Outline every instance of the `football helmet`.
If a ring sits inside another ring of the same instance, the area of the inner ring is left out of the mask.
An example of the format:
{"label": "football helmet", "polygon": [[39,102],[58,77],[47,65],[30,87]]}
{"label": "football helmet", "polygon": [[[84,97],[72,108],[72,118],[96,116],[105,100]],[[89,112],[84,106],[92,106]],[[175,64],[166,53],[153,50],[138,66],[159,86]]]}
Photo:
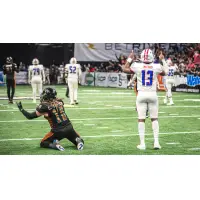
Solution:
{"label": "football helmet", "polygon": [[36,58],[34,58],[32,62],[33,65],[38,65],[39,64],[39,60]]}
{"label": "football helmet", "polygon": [[154,57],[153,53],[151,49],[144,49],[141,54],[140,59],[142,62],[147,63],[152,63],[154,61]]}
{"label": "football helmet", "polygon": [[49,88],[45,88],[41,94],[40,96],[40,100],[41,102],[45,100],[51,101],[56,98],[57,94],[56,90],[53,88],[47,87]]}
{"label": "football helmet", "polygon": [[12,57],[7,57],[6,60],[7,63],[9,64],[13,63],[13,61]]}
{"label": "football helmet", "polygon": [[72,57],[70,60],[70,64],[76,64],[77,62],[77,61],[75,57]]}

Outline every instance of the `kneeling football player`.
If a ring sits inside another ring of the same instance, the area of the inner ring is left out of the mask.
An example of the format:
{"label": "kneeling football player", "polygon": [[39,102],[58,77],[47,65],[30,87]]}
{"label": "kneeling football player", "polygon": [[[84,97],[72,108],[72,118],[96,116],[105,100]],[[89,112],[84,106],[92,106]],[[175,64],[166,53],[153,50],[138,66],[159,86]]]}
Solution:
{"label": "kneeling football player", "polygon": [[30,113],[23,109],[22,103],[21,102],[17,103],[17,105],[19,109],[26,118],[30,120],[42,116],[46,119],[47,119],[51,127],[51,131],[45,135],[40,144],[40,147],[44,148],[48,148],[57,149],[64,152],[64,148],[59,144],[59,141],[65,138],[72,142],[77,148],[78,150],[82,150],[84,145],[84,141],[83,140],[80,136],[74,129],[70,121],[65,112],[64,108],[64,104],[62,100],[57,98],[57,93],[55,89],[51,88],[45,88],[42,93],[40,97],[40,98],[41,103],[40,104],[33,113]]}

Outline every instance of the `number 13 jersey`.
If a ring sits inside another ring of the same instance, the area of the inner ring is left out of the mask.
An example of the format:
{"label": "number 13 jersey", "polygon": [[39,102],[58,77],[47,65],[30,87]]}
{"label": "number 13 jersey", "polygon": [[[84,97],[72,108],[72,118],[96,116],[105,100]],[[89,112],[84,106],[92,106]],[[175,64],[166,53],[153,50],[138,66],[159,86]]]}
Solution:
{"label": "number 13 jersey", "polygon": [[138,91],[148,91],[152,92],[157,91],[157,75],[161,73],[162,72],[162,68],[160,64],[153,64],[137,63],[133,63],[130,68],[131,71],[136,74],[137,78],[137,87]]}

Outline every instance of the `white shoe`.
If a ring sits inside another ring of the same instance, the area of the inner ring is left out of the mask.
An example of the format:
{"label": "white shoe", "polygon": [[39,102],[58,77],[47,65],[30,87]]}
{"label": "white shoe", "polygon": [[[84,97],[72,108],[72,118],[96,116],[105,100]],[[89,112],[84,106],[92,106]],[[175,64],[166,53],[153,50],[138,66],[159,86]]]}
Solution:
{"label": "white shoe", "polygon": [[36,103],[36,100],[33,100],[33,103]]}
{"label": "white shoe", "polygon": [[154,143],[154,149],[156,150],[161,149],[161,147],[159,143]]}
{"label": "white shoe", "polygon": [[81,142],[80,141],[77,145],[77,149],[79,150],[83,150],[84,144]]}
{"label": "white shoe", "polygon": [[171,102],[166,105],[170,106],[174,104],[175,103]]}
{"label": "white shoe", "polygon": [[172,101],[169,103],[172,105],[174,105],[174,102]]}
{"label": "white shoe", "polygon": [[167,104],[167,99],[164,99],[163,103],[164,101],[164,104]]}
{"label": "white shoe", "polygon": [[145,144],[143,145],[137,145],[137,148],[141,150],[145,150],[146,149],[146,145]]}
{"label": "white shoe", "polygon": [[53,143],[53,144],[57,144],[55,145],[56,149],[57,149],[61,151],[62,151],[66,150],[60,145],[58,140],[54,140]]}
{"label": "white shoe", "polygon": [[56,148],[61,151],[64,151],[65,150],[60,144],[56,144]]}
{"label": "white shoe", "polygon": [[73,102],[71,102],[70,105],[75,105],[75,103]]}

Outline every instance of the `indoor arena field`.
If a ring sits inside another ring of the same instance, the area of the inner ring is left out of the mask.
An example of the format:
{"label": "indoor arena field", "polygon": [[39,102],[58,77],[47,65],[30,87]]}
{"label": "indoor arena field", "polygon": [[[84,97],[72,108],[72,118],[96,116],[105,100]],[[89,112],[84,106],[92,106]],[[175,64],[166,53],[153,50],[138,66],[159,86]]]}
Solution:
{"label": "indoor arena field", "polygon": [[[79,105],[69,106],[69,99],[65,98],[66,87],[63,85],[52,86],[57,90],[58,97],[62,98],[65,104],[65,109],[67,114],[73,125],[75,130],[81,135],[85,142],[84,151],[77,151],[75,147],[67,140],[62,140],[61,145],[66,149],[63,152],[49,149],[40,148],[40,142],[44,135],[50,131],[48,121],[42,117],[32,120],[27,120],[20,112],[15,104],[8,104],[6,98],[6,87],[0,87],[0,153],[2,155],[148,155],[177,155],[200,154],[200,131],[199,127],[200,121],[200,94],[173,92],[173,97],[174,105],[170,106],[164,105],[163,101],[165,92],[158,92],[159,101],[160,144],[163,148],[159,150],[153,150],[153,134],[151,126],[151,121],[148,117],[146,120],[146,129],[145,133],[147,150],[143,151],[139,150],[135,147],[139,144],[137,117],[137,114],[135,106],[136,96],[133,90],[127,89],[106,88],[96,87],[79,87],[78,96]],[[28,111],[34,111],[39,102],[39,97],[36,104],[32,103],[32,90],[30,86],[17,86],[14,102],[21,101],[24,108]]]}

